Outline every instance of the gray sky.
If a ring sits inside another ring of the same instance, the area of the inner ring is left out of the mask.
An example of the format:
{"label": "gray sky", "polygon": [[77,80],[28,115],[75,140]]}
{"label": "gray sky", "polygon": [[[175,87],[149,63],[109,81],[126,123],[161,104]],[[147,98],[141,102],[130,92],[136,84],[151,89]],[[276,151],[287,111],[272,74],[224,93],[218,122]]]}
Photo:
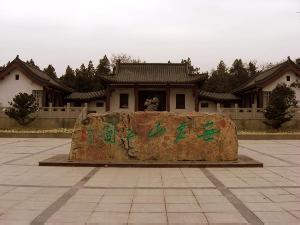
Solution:
{"label": "gray sky", "polygon": [[0,64],[4,64],[9,60],[13,60],[18,53],[23,60],[32,58],[42,68],[50,64],[54,65],[58,74],[62,74],[68,64],[77,68],[82,62],[86,63],[91,59],[96,65],[99,59],[106,53],[109,58],[112,54],[125,53],[149,62],[178,62],[183,58],[191,57],[193,64],[200,66],[201,71],[211,70],[222,59],[228,64],[238,57],[244,60],[257,60],[259,64],[280,61],[290,55],[291,59],[300,58],[300,12],[300,0],[186,0],[78,0],[0,0]]}

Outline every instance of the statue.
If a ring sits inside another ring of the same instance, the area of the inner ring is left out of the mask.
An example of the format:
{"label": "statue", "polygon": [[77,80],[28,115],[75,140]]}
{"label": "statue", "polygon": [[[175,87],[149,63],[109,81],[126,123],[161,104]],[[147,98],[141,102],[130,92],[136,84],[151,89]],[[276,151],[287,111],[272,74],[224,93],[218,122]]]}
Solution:
{"label": "statue", "polygon": [[147,98],[144,104],[145,108],[146,106],[145,111],[158,111],[159,102],[160,102],[158,98],[156,97],[152,97],[154,98]]}

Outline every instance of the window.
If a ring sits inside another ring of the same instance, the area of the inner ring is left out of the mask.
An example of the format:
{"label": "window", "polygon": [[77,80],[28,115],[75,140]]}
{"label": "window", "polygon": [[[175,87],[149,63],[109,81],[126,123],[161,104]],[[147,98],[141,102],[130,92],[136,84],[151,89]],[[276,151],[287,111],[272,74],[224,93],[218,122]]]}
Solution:
{"label": "window", "polygon": [[96,107],[103,107],[104,105],[104,103],[102,102],[96,102]]}
{"label": "window", "polygon": [[205,102],[201,103],[200,107],[201,105],[201,108],[208,108],[209,107],[209,103]]}
{"label": "window", "polygon": [[176,109],[185,109],[185,94],[176,94]]}
{"label": "window", "polygon": [[15,80],[19,80],[19,74],[16,74],[15,76]]}
{"label": "window", "polygon": [[81,107],[82,106],[81,102],[74,102],[73,105],[75,107]]}
{"label": "window", "polygon": [[35,105],[38,107],[42,107],[42,105],[43,91],[41,90],[34,90],[33,89],[32,94],[35,98]]}
{"label": "window", "polygon": [[290,81],[290,76],[286,76],[286,81]]}
{"label": "window", "polygon": [[223,106],[225,108],[230,108],[231,104],[229,103],[224,103]]}
{"label": "window", "polygon": [[120,94],[120,108],[128,108],[128,94]]}

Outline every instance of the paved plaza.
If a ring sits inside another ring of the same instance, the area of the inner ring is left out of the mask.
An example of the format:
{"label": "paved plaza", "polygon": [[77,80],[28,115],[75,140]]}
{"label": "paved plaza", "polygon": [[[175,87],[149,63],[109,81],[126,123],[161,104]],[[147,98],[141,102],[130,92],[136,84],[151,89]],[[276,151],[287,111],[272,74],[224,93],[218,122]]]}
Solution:
{"label": "paved plaza", "polygon": [[13,224],[121,224],[270,224],[300,224],[300,140],[239,141],[239,153],[249,156],[264,163],[264,168],[138,168],[46,167],[39,167],[38,162],[57,154],[68,154],[70,146],[71,139],[28,139],[0,138],[0,225]]}

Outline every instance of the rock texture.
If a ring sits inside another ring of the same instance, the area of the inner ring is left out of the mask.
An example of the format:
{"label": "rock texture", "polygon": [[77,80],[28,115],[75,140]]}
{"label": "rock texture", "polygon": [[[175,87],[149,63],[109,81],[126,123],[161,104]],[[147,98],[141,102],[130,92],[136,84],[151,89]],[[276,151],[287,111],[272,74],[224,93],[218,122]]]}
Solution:
{"label": "rock texture", "polygon": [[133,113],[118,113],[96,114],[90,114],[86,120],[76,122],[73,135],[71,148],[69,156],[70,160],[92,160],[115,161],[129,161],[133,160],[150,161],[170,161],[193,160],[221,161],[230,160],[237,160],[238,145],[235,124],[230,118],[215,114],[208,114],[199,112],[187,113],[151,112],[137,112]]}

